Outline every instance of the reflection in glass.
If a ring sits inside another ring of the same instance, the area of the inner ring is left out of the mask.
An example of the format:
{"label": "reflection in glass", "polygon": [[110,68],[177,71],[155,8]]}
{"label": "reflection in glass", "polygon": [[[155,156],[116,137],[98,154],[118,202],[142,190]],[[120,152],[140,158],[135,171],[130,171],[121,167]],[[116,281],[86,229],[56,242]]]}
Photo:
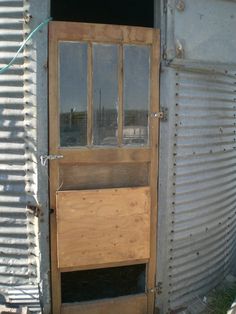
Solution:
{"label": "reflection in glass", "polygon": [[59,45],[59,55],[60,101],[60,146],[85,146],[87,143],[87,44],[76,42],[61,42]]}
{"label": "reflection in glass", "polygon": [[93,145],[117,145],[117,137],[118,95],[118,45],[93,44],[93,49]]}
{"label": "reflection in glass", "polygon": [[123,138],[123,144],[134,145],[144,145],[148,143],[148,116],[150,100],[150,48],[146,46],[125,45],[124,48],[124,115]]}

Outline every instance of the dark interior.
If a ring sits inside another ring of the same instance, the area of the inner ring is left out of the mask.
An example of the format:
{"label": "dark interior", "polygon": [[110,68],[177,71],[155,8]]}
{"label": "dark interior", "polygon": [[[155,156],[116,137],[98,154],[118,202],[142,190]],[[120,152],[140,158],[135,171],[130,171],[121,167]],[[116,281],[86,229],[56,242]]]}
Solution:
{"label": "dark interior", "polygon": [[80,271],[61,273],[61,281],[62,303],[69,303],[74,302],[98,300],[100,299],[111,298],[141,293],[145,293],[145,273],[146,267],[146,264],[137,265],[118,267]]}
{"label": "dark interior", "polygon": [[149,27],[154,27],[154,0],[121,0],[117,1],[105,0],[92,0],[88,1],[84,0],[51,0],[51,15],[53,18],[53,20],[64,21],[72,21],[92,23],[114,24],[121,25],[125,25]]}

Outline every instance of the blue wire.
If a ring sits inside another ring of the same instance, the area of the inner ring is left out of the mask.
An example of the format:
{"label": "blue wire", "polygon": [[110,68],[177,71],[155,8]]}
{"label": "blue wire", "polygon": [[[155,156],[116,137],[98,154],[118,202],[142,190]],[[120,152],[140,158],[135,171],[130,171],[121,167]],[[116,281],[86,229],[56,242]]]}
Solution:
{"label": "blue wire", "polygon": [[29,35],[22,43],[20,47],[11,61],[5,66],[1,69],[0,70],[0,74],[4,73],[15,61],[17,57],[21,51],[24,47],[27,42],[31,39],[33,35],[47,24],[53,19],[50,17],[38,25]]}

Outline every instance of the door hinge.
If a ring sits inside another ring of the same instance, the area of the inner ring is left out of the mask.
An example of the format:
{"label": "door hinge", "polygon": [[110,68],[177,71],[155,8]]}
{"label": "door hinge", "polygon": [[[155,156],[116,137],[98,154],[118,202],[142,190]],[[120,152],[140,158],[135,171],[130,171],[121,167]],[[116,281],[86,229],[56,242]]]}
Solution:
{"label": "door hinge", "polygon": [[151,115],[152,118],[156,118],[160,119],[164,121],[168,121],[167,120],[168,109],[164,107],[161,107],[161,111],[159,112],[152,112]]}
{"label": "door hinge", "polygon": [[161,282],[157,282],[157,286],[148,290],[148,292],[158,294],[158,295],[162,294],[163,287],[163,283]]}
{"label": "door hinge", "polygon": [[42,166],[45,166],[48,160],[54,160],[61,159],[65,156],[61,155],[42,155],[41,154],[40,159]]}

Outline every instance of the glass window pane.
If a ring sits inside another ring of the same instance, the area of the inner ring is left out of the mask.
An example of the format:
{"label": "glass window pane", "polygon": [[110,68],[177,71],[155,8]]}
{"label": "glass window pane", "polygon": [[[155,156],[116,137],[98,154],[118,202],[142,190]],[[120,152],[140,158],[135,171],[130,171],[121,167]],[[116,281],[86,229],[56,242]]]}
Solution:
{"label": "glass window pane", "polygon": [[123,138],[123,143],[130,145],[146,145],[148,142],[148,120],[150,97],[150,48],[146,46],[126,45],[124,47],[124,115]]}
{"label": "glass window pane", "polygon": [[118,103],[118,45],[93,44],[93,49],[93,143],[96,145],[117,145],[117,133]]}
{"label": "glass window pane", "polygon": [[60,146],[85,146],[87,143],[87,43],[71,42],[61,42],[59,45],[59,71],[60,105]]}

